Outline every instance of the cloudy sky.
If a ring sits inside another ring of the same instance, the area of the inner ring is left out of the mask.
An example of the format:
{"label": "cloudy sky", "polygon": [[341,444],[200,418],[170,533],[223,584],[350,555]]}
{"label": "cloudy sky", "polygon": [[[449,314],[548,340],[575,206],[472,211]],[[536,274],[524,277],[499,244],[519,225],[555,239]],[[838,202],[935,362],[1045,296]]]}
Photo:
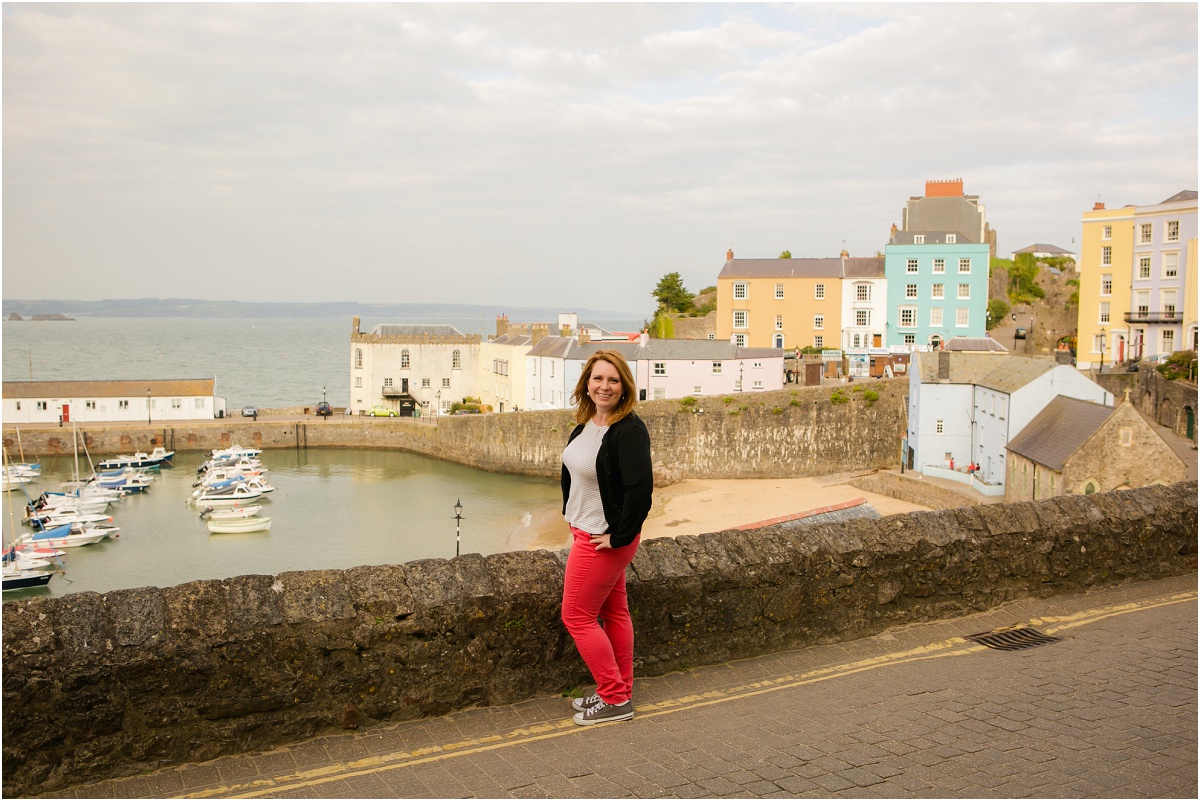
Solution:
{"label": "cloudy sky", "polygon": [[657,279],[677,270],[692,291],[714,284],[730,247],[743,258],[816,257],[880,252],[908,197],[923,194],[926,179],[960,179],[985,205],[1002,254],[1038,241],[1070,248],[1091,205],[1151,204],[1197,185],[1197,7],[1194,3],[660,4],[9,4],[3,4],[3,296],[10,299],[168,297],[277,301],[452,302],[649,312]]}

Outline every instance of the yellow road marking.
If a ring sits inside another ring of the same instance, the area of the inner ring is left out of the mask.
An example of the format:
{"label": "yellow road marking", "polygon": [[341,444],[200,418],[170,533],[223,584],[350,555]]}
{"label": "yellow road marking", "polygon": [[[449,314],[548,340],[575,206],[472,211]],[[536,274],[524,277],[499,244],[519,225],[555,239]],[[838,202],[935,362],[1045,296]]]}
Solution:
{"label": "yellow road marking", "polygon": [[[290,791],[336,781],[549,739],[588,732],[588,727],[579,727],[568,718],[554,722],[515,729],[509,732],[339,763],[268,779],[259,779],[246,783],[209,788],[177,796],[181,798],[252,798],[269,793]],[[636,705],[637,719],[659,716],[798,687],[889,666],[970,654],[987,649],[985,645],[969,644],[963,637],[952,637],[944,641],[889,654],[880,655],[848,663],[819,668],[799,674],[770,678],[739,686],[645,704]],[[1043,627],[1043,633],[1052,634],[1125,614],[1197,600],[1197,590],[1167,596],[1107,606],[1063,616],[1043,616],[1031,619],[1027,625]]]}

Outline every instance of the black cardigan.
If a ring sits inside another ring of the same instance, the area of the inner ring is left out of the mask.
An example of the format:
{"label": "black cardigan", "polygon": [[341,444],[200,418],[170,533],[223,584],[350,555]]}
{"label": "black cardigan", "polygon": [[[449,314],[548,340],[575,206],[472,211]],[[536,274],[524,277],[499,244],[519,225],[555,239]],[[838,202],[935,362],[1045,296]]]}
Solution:
{"label": "black cardigan", "polygon": [[[596,458],[597,478],[611,546],[615,548],[627,545],[639,534],[652,505],[653,479],[650,438],[644,422],[635,414],[631,413],[610,426],[604,435]],[[564,464],[561,481],[564,514],[570,490],[570,474]],[[568,440],[568,445],[585,428],[582,423],[573,430]]]}

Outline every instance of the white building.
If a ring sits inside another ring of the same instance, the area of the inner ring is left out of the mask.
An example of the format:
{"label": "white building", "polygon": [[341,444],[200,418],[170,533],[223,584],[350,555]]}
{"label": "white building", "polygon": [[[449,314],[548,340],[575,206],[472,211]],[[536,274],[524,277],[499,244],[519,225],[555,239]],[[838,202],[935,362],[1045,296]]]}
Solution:
{"label": "white building", "polygon": [[907,466],[920,472],[926,465],[940,468],[949,467],[953,459],[955,469],[962,470],[973,462],[978,465],[977,477],[985,483],[1002,486],[1006,475],[1005,453],[1009,442],[1056,397],[1061,396],[1112,406],[1112,396],[1073,367],[1048,359],[987,353],[955,353],[942,351],[914,354],[910,374],[907,444]]}
{"label": "white building", "polygon": [[870,348],[884,348],[887,317],[887,280],[885,276],[885,261],[881,259],[847,259],[843,258],[842,304],[841,317],[842,323],[841,348],[845,351],[867,352]]}
{"label": "white building", "polygon": [[211,419],[226,414],[225,400],[214,395],[215,379],[182,379],[176,380],[50,381],[3,382],[3,419],[6,424],[31,424],[42,425],[74,422],[85,423],[108,422],[138,422],[151,424]]}
{"label": "white building", "polygon": [[373,406],[382,405],[401,414],[430,413],[436,408],[445,414],[455,402],[478,395],[480,335],[465,335],[451,325],[418,325],[380,324],[366,334],[360,332],[360,317],[354,316],[351,340],[351,395],[350,411],[362,415]]}
{"label": "white building", "polygon": [[784,383],[784,350],[776,348],[751,348],[739,347],[730,341],[700,340],[652,339],[643,334],[634,353],[634,374],[642,400],[675,399],[690,396],[713,395],[740,392],[757,392],[783,389]]}

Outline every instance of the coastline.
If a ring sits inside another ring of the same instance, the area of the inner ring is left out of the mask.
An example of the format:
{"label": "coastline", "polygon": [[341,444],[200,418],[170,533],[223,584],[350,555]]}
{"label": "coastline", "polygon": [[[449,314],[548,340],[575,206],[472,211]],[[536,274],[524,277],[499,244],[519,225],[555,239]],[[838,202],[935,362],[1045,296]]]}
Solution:
{"label": "coastline", "polygon": [[[641,533],[643,539],[715,532],[863,498],[882,516],[928,510],[928,507],[864,491],[850,485],[837,483],[845,477],[819,477],[815,478],[749,479],[688,479],[654,491],[654,505]],[[555,550],[570,545],[569,531],[559,506],[534,510],[525,533],[530,539],[525,548]]]}

